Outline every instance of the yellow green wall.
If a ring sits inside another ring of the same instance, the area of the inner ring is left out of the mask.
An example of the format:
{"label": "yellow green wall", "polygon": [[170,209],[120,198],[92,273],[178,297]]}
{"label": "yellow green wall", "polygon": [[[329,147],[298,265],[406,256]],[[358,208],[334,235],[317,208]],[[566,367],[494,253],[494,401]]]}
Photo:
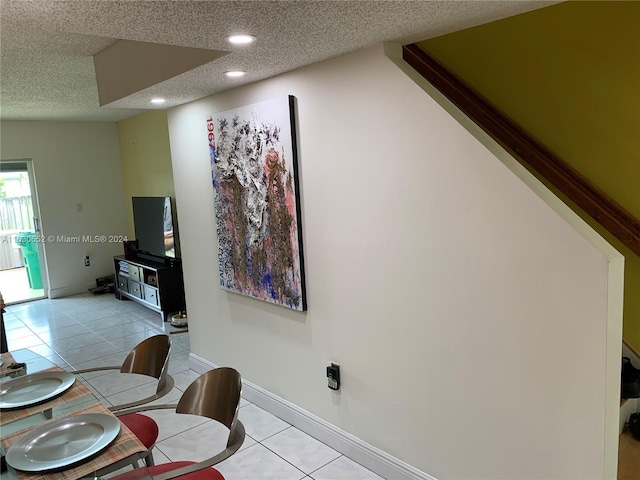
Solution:
{"label": "yellow green wall", "polygon": [[[578,2],[570,1],[422,42],[420,45],[595,184],[634,216],[640,219],[640,2]],[[635,348],[640,349],[640,258],[623,245],[568,201],[577,211],[626,257],[625,280],[624,336]]]}
{"label": "yellow green wall", "polygon": [[135,238],[131,198],[135,196],[170,196],[175,199],[173,175],[171,160],[167,116],[166,111],[155,110],[117,122],[120,144],[120,152],[125,188],[125,204],[128,209],[129,238]]}

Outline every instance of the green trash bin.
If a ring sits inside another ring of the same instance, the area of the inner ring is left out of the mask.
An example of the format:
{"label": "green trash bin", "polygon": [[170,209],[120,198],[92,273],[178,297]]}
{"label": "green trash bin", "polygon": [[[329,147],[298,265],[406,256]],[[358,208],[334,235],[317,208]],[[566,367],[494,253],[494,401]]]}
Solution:
{"label": "green trash bin", "polygon": [[29,285],[31,289],[42,289],[42,282],[36,233],[34,232],[21,232],[16,235],[16,242],[21,248],[28,277]]}

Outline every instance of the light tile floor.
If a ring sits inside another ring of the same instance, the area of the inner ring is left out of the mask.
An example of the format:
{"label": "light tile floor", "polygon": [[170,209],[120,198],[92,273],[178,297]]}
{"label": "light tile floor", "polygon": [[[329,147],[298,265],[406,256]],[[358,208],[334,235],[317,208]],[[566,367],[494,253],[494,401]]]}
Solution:
{"label": "light tile floor", "polygon": [[[120,365],[130,350],[143,339],[159,333],[168,333],[175,328],[162,321],[159,315],[131,301],[120,301],[108,294],[95,296],[89,294],[50,300],[46,299],[10,306],[4,314],[9,350],[27,348],[68,370],[108,365]],[[236,454],[216,466],[228,480],[383,480],[379,476],[306,434],[248,401],[242,398],[239,416],[245,427],[247,434],[244,444]],[[159,423],[160,434],[153,452],[156,464],[179,460],[200,461],[223,449],[228,430],[215,422],[199,418],[186,418],[167,410],[146,412]],[[103,371],[83,375],[85,382],[106,405],[115,405],[148,395],[146,391],[155,389],[155,380],[140,376],[125,375]],[[169,370],[175,381],[174,389],[158,403],[173,403],[199,374],[189,369],[189,336],[185,333],[171,335],[172,347]]]}

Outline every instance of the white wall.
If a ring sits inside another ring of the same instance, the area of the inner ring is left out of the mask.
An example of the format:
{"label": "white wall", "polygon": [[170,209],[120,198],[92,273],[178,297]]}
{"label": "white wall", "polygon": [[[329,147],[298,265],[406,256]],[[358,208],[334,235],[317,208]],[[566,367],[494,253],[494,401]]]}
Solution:
{"label": "white wall", "polygon": [[[500,161],[386,58],[381,46],[311,66],[170,110],[169,130],[181,235],[192,352],[214,364],[234,366],[251,382],[299,406],[379,448],[440,479],[574,479],[602,478],[604,467],[605,356],[609,309],[609,261],[536,195]],[[218,286],[217,248],[205,118],[212,113],[288,94],[297,97],[300,153],[299,160],[309,309],[306,315],[223,291]],[[343,387],[339,394],[326,388],[325,368],[331,360],[341,364]],[[613,330],[622,328],[618,317]]]}
{"label": "white wall", "polygon": [[[109,242],[109,236],[125,235],[127,231],[126,216],[123,202],[124,192],[116,123],[42,122],[2,121],[1,126],[1,158],[5,160],[33,158],[43,235],[56,237],[55,241],[44,244],[51,298],[82,292],[95,285],[95,278],[114,273],[112,256],[123,253],[122,242]],[[105,235],[108,241],[95,243],[84,242],[68,243],[57,241],[58,236],[85,236]],[[84,266],[84,256],[89,254],[91,263],[89,267]],[[77,203],[82,204],[82,211],[78,212]]]}

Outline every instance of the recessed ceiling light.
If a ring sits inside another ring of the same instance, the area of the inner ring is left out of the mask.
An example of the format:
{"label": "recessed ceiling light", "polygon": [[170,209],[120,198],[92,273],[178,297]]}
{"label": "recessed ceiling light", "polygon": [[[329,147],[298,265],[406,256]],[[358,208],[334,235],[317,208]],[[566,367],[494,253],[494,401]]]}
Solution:
{"label": "recessed ceiling light", "polygon": [[225,74],[226,76],[231,77],[240,77],[246,74],[245,73],[245,72],[241,70],[234,70],[230,71],[226,71]]}
{"label": "recessed ceiling light", "polygon": [[161,104],[165,102],[165,99],[163,98],[158,98],[160,97],[151,99],[151,103],[156,104]]}
{"label": "recessed ceiling light", "polygon": [[228,37],[227,36],[227,41],[230,43],[238,45],[244,45],[249,44],[255,41],[256,37],[246,34],[240,34],[236,35],[232,35]]}

